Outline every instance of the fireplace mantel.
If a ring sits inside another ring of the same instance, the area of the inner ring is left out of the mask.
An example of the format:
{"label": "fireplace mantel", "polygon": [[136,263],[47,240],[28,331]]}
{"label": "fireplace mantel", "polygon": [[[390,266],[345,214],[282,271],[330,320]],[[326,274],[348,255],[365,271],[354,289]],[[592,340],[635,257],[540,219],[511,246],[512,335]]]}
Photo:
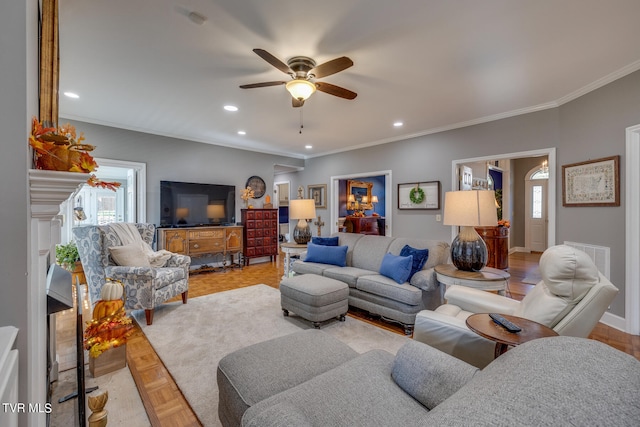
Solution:
{"label": "fireplace mantel", "polygon": [[[29,187],[30,227],[30,251],[28,304],[30,308],[29,320],[27,364],[27,379],[20,379],[20,384],[28,384],[27,393],[29,402],[44,404],[47,400],[48,385],[47,380],[47,326],[46,281],[48,267],[55,259],[55,246],[61,241],[61,223],[58,219],[61,204],[69,198],[77,193],[90,176],[85,173],[64,172],[30,169],[28,173]],[[30,426],[45,427],[45,418],[34,414],[29,421]],[[51,372],[52,379],[57,379],[57,362],[54,349]],[[55,330],[55,317],[52,316],[52,330]],[[55,338],[50,348],[55,349]]]}

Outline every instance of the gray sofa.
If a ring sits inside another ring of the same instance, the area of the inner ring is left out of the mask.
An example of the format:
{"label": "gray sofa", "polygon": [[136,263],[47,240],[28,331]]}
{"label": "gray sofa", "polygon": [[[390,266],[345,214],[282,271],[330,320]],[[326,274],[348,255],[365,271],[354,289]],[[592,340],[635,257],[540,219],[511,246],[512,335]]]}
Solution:
{"label": "gray sofa", "polygon": [[[345,267],[304,261],[304,255],[292,265],[292,269],[297,274],[315,274],[341,281],[349,286],[349,305],[362,309],[386,319],[403,324],[407,336],[412,333],[417,312],[427,309],[434,309],[443,303],[443,287],[438,284],[433,267],[447,262],[449,258],[449,246],[446,242],[420,239],[366,235],[349,233],[336,233],[339,239],[339,245],[348,247]],[[429,255],[424,267],[412,277],[410,283],[398,284],[393,280],[378,273],[384,256],[387,252],[398,256],[405,244],[417,249],[429,249]]]}
{"label": "gray sofa", "polygon": [[[281,367],[285,381],[296,385],[290,387],[279,380],[278,367],[258,373],[257,364],[265,368],[272,360],[263,343],[242,350],[239,356],[232,353],[223,359],[219,368],[219,382],[232,381],[220,390],[220,402],[229,398],[239,400],[239,392],[261,389],[263,395],[246,405],[236,422],[222,422],[226,426],[238,425],[259,427],[312,426],[499,426],[522,426],[595,425],[636,426],[640,416],[640,362],[631,356],[597,341],[580,338],[561,336],[534,340],[510,350],[481,370],[418,341],[411,340],[401,348],[396,356],[381,350],[375,350],[355,356],[340,351],[339,365],[316,375],[309,375],[308,367],[325,360],[331,356],[307,357],[304,364],[294,363],[292,368]],[[292,381],[297,368],[305,379],[302,383]],[[299,334],[311,334],[307,331],[288,336],[300,340]],[[261,383],[276,393],[271,395]],[[289,359],[298,360],[297,355],[289,355]],[[277,344],[287,344],[286,337]]]}

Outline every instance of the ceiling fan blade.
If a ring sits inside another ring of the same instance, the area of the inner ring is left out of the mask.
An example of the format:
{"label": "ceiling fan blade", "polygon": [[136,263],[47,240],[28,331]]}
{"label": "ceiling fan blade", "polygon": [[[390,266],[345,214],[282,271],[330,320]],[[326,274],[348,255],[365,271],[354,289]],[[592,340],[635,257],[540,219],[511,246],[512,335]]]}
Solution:
{"label": "ceiling fan blade", "polygon": [[243,89],[258,88],[262,87],[275,86],[286,84],[286,82],[284,81],[273,81],[269,82],[266,82],[250,84],[240,85],[239,87]]}
{"label": "ceiling fan blade", "polygon": [[352,100],[358,97],[356,93],[344,88],[331,84],[323,82],[317,82],[315,83],[317,90],[322,92],[342,98]]}
{"label": "ceiling fan blade", "polygon": [[344,70],[352,66],[353,66],[353,62],[350,58],[342,56],[344,57],[337,58],[319,65],[310,70],[308,74],[313,74],[316,78],[320,78],[331,75]]}
{"label": "ceiling fan blade", "polygon": [[295,98],[292,98],[292,107],[296,108],[298,107],[302,107],[304,104],[304,100],[300,100]]}
{"label": "ceiling fan blade", "polygon": [[267,62],[284,73],[293,75],[294,73],[290,68],[290,67],[274,56],[265,50],[261,49],[252,49],[255,53]]}

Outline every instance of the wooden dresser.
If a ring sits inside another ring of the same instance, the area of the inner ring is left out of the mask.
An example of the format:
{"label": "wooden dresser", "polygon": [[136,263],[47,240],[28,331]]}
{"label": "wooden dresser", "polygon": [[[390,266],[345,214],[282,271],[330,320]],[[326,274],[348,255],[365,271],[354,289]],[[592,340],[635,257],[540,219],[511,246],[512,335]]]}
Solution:
{"label": "wooden dresser", "polygon": [[359,217],[347,216],[345,220],[344,225],[346,228],[347,232],[352,233],[364,234],[373,235],[381,235],[379,228],[378,221],[379,217],[375,216]]}
{"label": "wooden dresser", "polygon": [[217,261],[222,263],[223,267],[227,265],[227,260],[230,260],[230,265],[238,266],[242,265],[240,254],[242,253],[242,226],[204,226],[202,227],[168,228],[158,228],[158,249],[165,249],[171,252],[196,257],[213,256]]}
{"label": "wooden dresser", "polygon": [[243,236],[244,240],[243,249],[244,261],[245,265],[249,265],[249,260],[253,258],[269,256],[273,262],[278,253],[278,209],[241,209],[241,219],[243,226]]}
{"label": "wooden dresser", "polygon": [[509,268],[508,259],[508,253],[509,249],[508,245],[509,229],[510,228],[494,226],[496,227],[475,227],[476,230],[485,242],[487,247],[488,255],[487,267],[491,267],[504,270]]}

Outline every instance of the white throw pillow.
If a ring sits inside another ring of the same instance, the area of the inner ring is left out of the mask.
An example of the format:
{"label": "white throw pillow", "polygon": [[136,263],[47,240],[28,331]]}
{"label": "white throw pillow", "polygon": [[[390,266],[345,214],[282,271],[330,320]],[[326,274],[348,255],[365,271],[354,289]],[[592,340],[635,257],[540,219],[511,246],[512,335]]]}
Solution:
{"label": "white throw pillow", "polygon": [[149,259],[140,246],[135,244],[128,245],[111,247],[109,250],[112,258],[116,264],[120,266],[139,267],[150,267]]}

